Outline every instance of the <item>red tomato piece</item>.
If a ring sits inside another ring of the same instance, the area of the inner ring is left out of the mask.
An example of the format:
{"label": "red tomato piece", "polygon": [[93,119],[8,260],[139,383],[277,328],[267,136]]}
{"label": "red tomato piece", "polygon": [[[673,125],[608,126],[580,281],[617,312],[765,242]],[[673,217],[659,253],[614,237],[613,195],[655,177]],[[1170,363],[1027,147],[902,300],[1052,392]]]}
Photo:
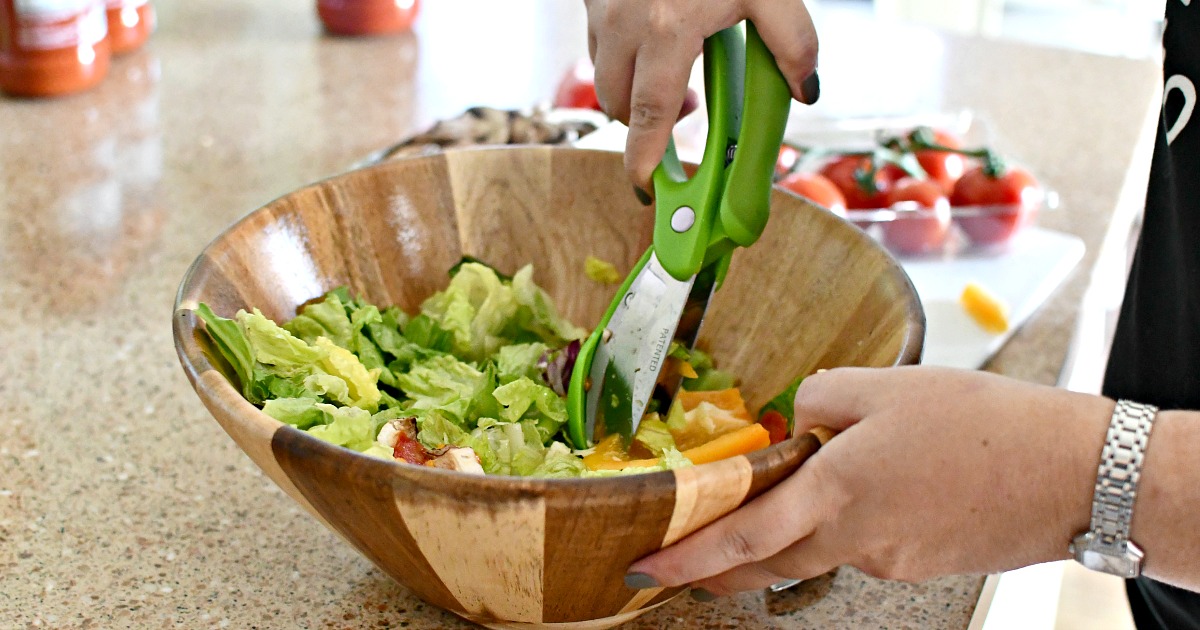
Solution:
{"label": "red tomato piece", "polygon": [[973,244],[992,245],[1006,242],[1033,220],[1040,203],[1042,193],[1037,180],[1027,171],[1018,167],[1011,167],[999,178],[990,178],[982,167],[976,167],[964,174],[955,185],[951,199],[953,206],[1002,206],[998,208],[983,210],[973,216],[968,215],[957,218],[959,225]]}
{"label": "red tomato piece", "polygon": [[[935,181],[940,184],[947,195],[952,192],[954,184],[965,173],[967,162],[963,155],[950,152],[927,149],[915,151],[914,155],[931,180]],[[949,148],[962,149],[962,142],[958,137],[944,130],[934,130],[935,143]]]}
{"label": "red tomato piece", "polygon": [[788,436],[788,421],[779,411],[771,410],[765,413],[760,417],[759,422],[768,432],[771,445],[785,441]]}
{"label": "red tomato piece", "polygon": [[840,216],[845,217],[847,204],[844,196],[837,186],[826,177],[817,173],[801,172],[795,172],[780,181],[780,186],[821,206]]}
{"label": "red tomato piece", "polygon": [[925,254],[938,251],[945,242],[951,223],[950,203],[941,188],[936,182],[908,178],[898,182],[889,195],[888,200],[891,206],[907,203],[921,209],[918,214],[902,213],[894,220],[883,224],[884,243],[892,250],[902,254]]}
{"label": "red tomato piece", "polygon": [[423,465],[432,458],[421,443],[402,433],[397,436],[397,441],[395,445],[393,454],[396,459],[399,459],[411,464]]}

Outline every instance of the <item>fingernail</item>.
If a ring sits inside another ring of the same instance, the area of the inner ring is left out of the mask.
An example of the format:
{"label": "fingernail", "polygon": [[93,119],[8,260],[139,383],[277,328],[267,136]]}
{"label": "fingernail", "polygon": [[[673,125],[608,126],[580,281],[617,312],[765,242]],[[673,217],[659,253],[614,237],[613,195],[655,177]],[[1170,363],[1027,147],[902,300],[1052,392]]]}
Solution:
{"label": "fingernail", "polygon": [[644,190],[638,186],[634,186],[634,191],[635,195],[640,203],[644,206],[649,206],[653,201],[649,194]]}
{"label": "fingernail", "polygon": [[701,588],[693,588],[690,592],[690,597],[696,601],[703,602],[710,602],[716,600],[718,596],[708,590]]}
{"label": "fingernail", "polygon": [[802,83],[800,88],[802,100],[806,105],[812,105],[816,103],[820,96],[820,80],[817,72],[815,69]]}
{"label": "fingernail", "polygon": [[627,587],[635,589],[646,589],[659,587],[658,581],[653,577],[645,573],[636,572],[626,573],[624,580]]}

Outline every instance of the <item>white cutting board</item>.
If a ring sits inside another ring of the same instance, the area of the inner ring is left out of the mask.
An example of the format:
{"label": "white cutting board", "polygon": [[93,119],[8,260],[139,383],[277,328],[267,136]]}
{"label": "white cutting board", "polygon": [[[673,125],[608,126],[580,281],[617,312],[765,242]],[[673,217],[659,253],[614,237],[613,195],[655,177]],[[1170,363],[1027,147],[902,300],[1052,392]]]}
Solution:
{"label": "white cutting board", "polygon": [[[927,329],[922,364],[971,369],[981,368],[1066,279],[1082,257],[1085,249],[1083,241],[1074,236],[1032,226],[1019,234],[1005,253],[959,254],[951,259],[902,259],[901,263],[911,278],[926,311]],[[987,332],[976,324],[959,305],[958,299],[965,285],[973,280],[1004,301],[1009,306],[1010,330],[999,335]],[[624,151],[627,129],[621,123],[611,123],[580,139],[575,145],[581,148]],[[703,134],[677,134],[678,148],[681,160],[700,161],[703,150]],[[687,143],[689,137],[699,139]]]}
{"label": "white cutting board", "polygon": [[[1086,247],[1078,237],[1034,226],[1016,236],[1007,252],[999,254],[960,255],[952,260],[900,260],[919,294],[927,319],[927,333],[922,364],[972,369],[982,367],[1067,278],[1082,258]],[[987,332],[975,323],[960,306],[958,300],[965,285],[973,280],[1001,299],[1009,306],[1010,329],[1005,333],[998,335]]]}

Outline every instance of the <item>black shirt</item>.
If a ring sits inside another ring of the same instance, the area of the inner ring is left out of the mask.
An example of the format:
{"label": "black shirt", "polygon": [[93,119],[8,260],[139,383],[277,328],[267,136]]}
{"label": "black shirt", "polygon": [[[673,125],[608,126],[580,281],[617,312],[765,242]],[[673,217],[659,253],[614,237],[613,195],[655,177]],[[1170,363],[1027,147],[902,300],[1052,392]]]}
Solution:
{"label": "black shirt", "polygon": [[[1163,38],[1165,94],[1152,163],[1143,224],[1106,373],[1103,394],[1115,398],[1125,398],[1169,409],[1200,410],[1200,111],[1195,111],[1200,71],[1200,1],[1192,8],[1182,0],[1168,0]],[[1141,577],[1126,584],[1138,629],[1200,630],[1200,595]]]}

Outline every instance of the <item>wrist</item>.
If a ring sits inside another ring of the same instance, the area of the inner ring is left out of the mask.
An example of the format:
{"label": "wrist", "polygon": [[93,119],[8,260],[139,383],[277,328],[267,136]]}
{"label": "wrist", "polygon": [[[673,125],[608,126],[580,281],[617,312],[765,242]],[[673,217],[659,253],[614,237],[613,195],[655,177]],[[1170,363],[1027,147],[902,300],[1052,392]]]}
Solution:
{"label": "wrist", "polygon": [[1070,424],[1069,433],[1063,436],[1063,445],[1073,445],[1065,451],[1064,464],[1067,468],[1061,477],[1065,490],[1064,497],[1063,518],[1057,531],[1057,553],[1061,560],[1073,558],[1062,541],[1070,541],[1081,532],[1086,531],[1090,525],[1098,466],[1103,454],[1107,433],[1116,404],[1115,400],[1098,396],[1088,396],[1087,404],[1080,405],[1074,422]]}

